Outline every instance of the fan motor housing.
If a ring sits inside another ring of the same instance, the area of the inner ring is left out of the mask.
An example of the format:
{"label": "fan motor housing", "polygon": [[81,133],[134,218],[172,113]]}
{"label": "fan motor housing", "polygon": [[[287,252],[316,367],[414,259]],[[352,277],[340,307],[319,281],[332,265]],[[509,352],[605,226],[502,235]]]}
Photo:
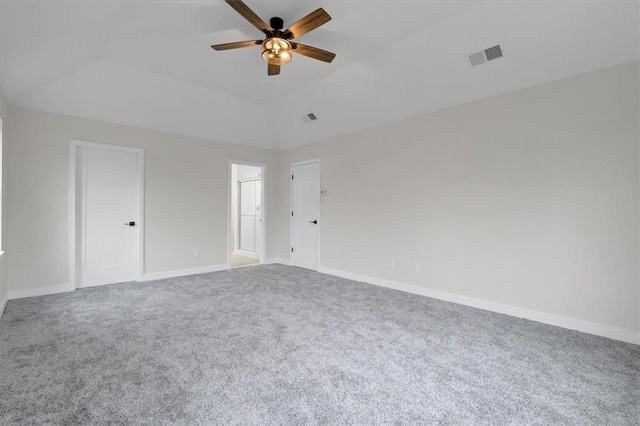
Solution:
{"label": "fan motor housing", "polygon": [[275,30],[280,30],[283,28],[284,24],[283,19],[279,17],[272,17],[270,20],[270,26]]}

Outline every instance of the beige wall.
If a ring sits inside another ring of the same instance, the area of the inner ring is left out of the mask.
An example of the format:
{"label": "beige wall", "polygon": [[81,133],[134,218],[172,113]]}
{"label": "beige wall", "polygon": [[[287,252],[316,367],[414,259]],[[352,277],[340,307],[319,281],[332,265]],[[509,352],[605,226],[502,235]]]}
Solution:
{"label": "beige wall", "polygon": [[0,118],[2,118],[4,122],[5,117],[6,119],[7,110],[7,106],[5,101],[0,91]]}
{"label": "beige wall", "polygon": [[[8,297],[8,287],[6,279],[5,256],[0,253],[0,316],[4,308],[4,304]],[[7,118],[7,106],[0,90],[0,120],[2,120],[2,126],[0,126],[2,133],[0,136],[0,177],[3,173],[2,164],[2,144],[8,123]],[[0,227],[1,231],[0,241],[4,241],[4,223],[2,220],[2,210],[0,207]],[[5,198],[4,197],[3,179],[0,178],[0,200]],[[1,244],[3,250],[5,244]]]}
{"label": "beige wall", "polygon": [[[321,263],[323,267],[396,281],[495,302],[565,316],[629,330],[640,330],[639,247],[639,113],[638,61],[523,90],[436,113],[331,139],[280,154],[279,180],[280,258],[289,257],[289,164],[306,159],[321,158],[321,185],[329,192],[322,200]],[[420,273],[411,271],[414,260],[420,263]],[[395,259],[395,269],[390,269],[389,260]]]}
{"label": "beige wall", "polygon": [[[145,154],[145,273],[150,273],[227,264],[228,170],[230,159],[267,163],[267,190],[275,194],[275,180],[269,180],[268,173],[275,169],[276,152],[113,124],[92,120],[44,112],[10,105],[8,109],[10,125],[7,129],[4,149],[5,157],[7,202],[5,206],[7,266],[10,291],[66,284],[69,280],[69,139],[144,148]],[[269,223],[267,239],[276,245],[275,227]],[[276,200],[275,196],[268,198],[267,208],[274,208]],[[194,249],[202,251],[199,258],[194,257]]]}
{"label": "beige wall", "polygon": [[[0,90],[0,118],[2,121],[2,137],[0,137],[0,173],[3,177],[0,180],[0,198],[2,198],[2,205],[4,205],[5,198],[4,183],[4,171],[2,158],[4,149],[2,147],[8,127],[8,107]],[[5,246],[4,241],[4,236],[5,224],[2,219],[3,209],[0,208],[0,245],[3,251]],[[5,299],[0,294],[0,301]]]}

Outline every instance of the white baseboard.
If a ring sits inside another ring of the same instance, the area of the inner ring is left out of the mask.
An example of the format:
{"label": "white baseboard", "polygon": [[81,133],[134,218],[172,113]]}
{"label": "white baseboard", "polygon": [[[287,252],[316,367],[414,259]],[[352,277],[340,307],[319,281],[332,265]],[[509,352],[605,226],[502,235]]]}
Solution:
{"label": "white baseboard", "polygon": [[[180,270],[160,272],[156,273],[144,274],[142,278],[137,281],[150,281],[168,278],[207,273],[220,271],[230,269],[228,265],[214,265],[212,266],[202,267]],[[75,286],[71,284],[60,285],[9,291],[8,296],[8,300],[47,295],[65,292],[75,291]]]}
{"label": "white baseboard", "polygon": [[6,306],[8,299],[8,290],[7,285],[5,264],[4,255],[4,251],[0,251],[0,296],[2,299],[0,302],[0,317],[2,314]]}
{"label": "white baseboard", "polygon": [[289,266],[291,266],[291,263],[289,259],[277,258],[270,258],[265,260],[264,264],[281,264]]}
{"label": "white baseboard", "polygon": [[192,268],[180,270],[167,271],[152,273],[144,274],[141,279],[137,280],[140,282],[151,281],[184,276],[200,274],[227,270],[231,269],[229,265],[223,264],[225,265],[214,265],[202,267]]}
{"label": "white baseboard", "polygon": [[236,255],[258,260],[260,259],[260,254],[256,252],[247,251],[245,250],[237,249],[235,252]]}
{"label": "white baseboard", "polygon": [[66,284],[34,288],[30,288],[17,290],[10,290],[8,293],[8,299],[10,300],[23,298],[40,296],[75,291],[75,286],[68,283]]}
{"label": "white baseboard", "polygon": [[507,305],[489,301],[431,289],[418,286],[369,276],[329,268],[321,267],[318,272],[361,282],[424,296],[494,312],[531,320],[560,327],[631,343],[640,344],[640,333],[573,318]]}

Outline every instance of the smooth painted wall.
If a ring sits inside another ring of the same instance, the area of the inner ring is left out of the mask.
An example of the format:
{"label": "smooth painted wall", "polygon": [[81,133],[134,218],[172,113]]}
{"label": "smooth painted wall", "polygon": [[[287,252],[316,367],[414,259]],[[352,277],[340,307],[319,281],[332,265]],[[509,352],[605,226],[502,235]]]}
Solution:
{"label": "smooth painted wall", "polygon": [[[115,124],[57,114],[8,105],[8,118],[11,124],[6,130],[4,151],[5,155],[6,225],[5,245],[9,290],[21,290],[66,284],[69,280],[69,147],[70,139],[143,148],[145,153],[145,274],[227,264],[228,251],[227,234],[230,159],[267,163],[267,208],[275,208],[275,180],[269,180],[268,172],[276,166],[276,152]],[[268,224],[268,242],[273,241],[275,251],[275,225]],[[201,257],[193,257],[196,249],[200,249]]]}
{"label": "smooth painted wall", "polygon": [[[635,331],[640,330],[639,243],[639,67],[637,61],[530,88],[419,117],[354,133],[284,152],[279,156],[279,180],[280,258],[289,258],[289,167],[292,162],[315,158],[321,159],[321,182],[328,195],[321,198],[321,266],[390,280]],[[412,262],[419,262],[420,272],[412,271]]]}
{"label": "smooth painted wall", "polygon": [[[0,126],[0,152],[0,201],[1,205],[4,205],[4,190],[3,183],[4,181],[2,177],[3,173],[2,162],[2,148],[4,136],[8,124],[7,115],[7,106],[0,90],[0,120],[2,120],[2,126]],[[8,297],[8,287],[6,277],[5,257],[4,254],[0,254],[0,316],[2,313]],[[0,225],[0,241],[3,241],[4,237],[4,229],[3,225]],[[2,208],[0,208],[0,224],[3,224],[2,217]],[[3,250],[4,244],[0,242],[0,250]]]}

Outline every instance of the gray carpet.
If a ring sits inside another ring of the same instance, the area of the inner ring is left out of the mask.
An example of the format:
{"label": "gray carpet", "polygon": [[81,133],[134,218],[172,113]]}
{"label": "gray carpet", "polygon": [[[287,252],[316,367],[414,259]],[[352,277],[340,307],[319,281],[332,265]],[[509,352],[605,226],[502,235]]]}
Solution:
{"label": "gray carpet", "polygon": [[269,265],[146,283],[128,283],[81,290],[71,293],[10,301],[0,321],[0,422],[4,424],[154,424],[528,424],[623,425],[640,423],[640,347],[528,321],[279,265]]}

